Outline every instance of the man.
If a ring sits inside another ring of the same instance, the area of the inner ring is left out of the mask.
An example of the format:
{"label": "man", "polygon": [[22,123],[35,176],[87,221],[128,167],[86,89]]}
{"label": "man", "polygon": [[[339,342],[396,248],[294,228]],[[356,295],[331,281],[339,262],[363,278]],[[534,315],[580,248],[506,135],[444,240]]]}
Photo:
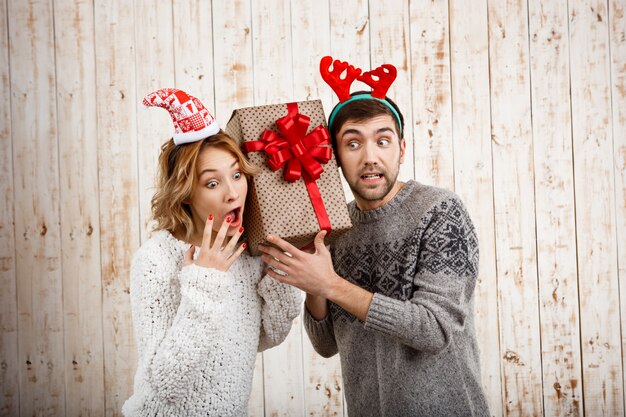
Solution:
{"label": "man", "polygon": [[[315,350],[325,358],[340,353],[348,412],[352,416],[485,416],[489,413],[480,378],[479,357],[474,328],[473,297],[478,271],[478,245],[474,227],[460,199],[451,192],[410,181],[404,183],[397,180],[400,165],[404,159],[406,144],[403,135],[403,116],[391,99],[376,99],[361,91],[338,105],[330,115],[329,128],[338,161],[356,200],[348,205],[354,227],[338,239],[329,252],[323,244],[324,230],[315,237],[315,253],[304,253],[276,236],[268,236],[268,240],[283,250],[262,245],[263,260],[271,267],[268,272],[275,279],[295,286],[306,292],[304,324]],[[286,275],[279,274],[272,269],[282,270]]]}

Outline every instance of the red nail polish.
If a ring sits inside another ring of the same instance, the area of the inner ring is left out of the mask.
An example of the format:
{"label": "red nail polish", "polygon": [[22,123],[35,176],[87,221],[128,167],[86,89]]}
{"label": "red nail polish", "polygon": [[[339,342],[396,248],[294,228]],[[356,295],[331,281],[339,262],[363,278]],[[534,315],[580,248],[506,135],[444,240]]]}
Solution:
{"label": "red nail polish", "polygon": [[210,214],[209,213],[208,220],[213,220],[213,216],[214,215]]}
{"label": "red nail polish", "polygon": [[243,244],[242,242],[242,247],[245,249],[247,247],[247,243],[245,241]]}
{"label": "red nail polish", "polygon": [[226,218],[226,222],[229,223],[230,223],[232,219],[231,218],[230,216]]}
{"label": "red nail polish", "polygon": [[239,229],[239,233],[242,233],[244,229],[245,228],[241,227]]}

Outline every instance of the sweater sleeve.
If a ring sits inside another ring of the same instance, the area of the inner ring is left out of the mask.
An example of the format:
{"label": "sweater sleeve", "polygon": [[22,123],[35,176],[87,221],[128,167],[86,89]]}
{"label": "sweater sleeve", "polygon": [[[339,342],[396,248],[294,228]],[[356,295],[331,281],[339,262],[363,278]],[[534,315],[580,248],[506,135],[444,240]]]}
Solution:
{"label": "sweater sleeve", "polygon": [[465,319],[469,309],[478,273],[478,241],[471,219],[459,199],[455,197],[444,200],[429,211],[430,217],[420,239],[417,267],[414,279],[414,292],[409,300],[403,301],[378,293],[374,294],[365,323],[366,328],[379,331],[397,338],[407,345],[421,351],[436,353],[446,348],[450,342],[452,333],[463,330]]}
{"label": "sweater sleeve", "polygon": [[[177,402],[184,398],[193,387],[190,382],[199,378],[197,374],[202,368],[199,364],[207,359],[212,346],[219,337],[220,324],[226,321],[226,307],[223,303],[224,295],[232,284],[232,280],[228,273],[192,265],[179,269],[179,261],[155,252],[144,253],[134,258],[131,275],[132,313],[139,353],[140,366],[144,368],[149,382],[158,398],[165,402]],[[177,286],[171,284],[173,280],[180,280],[180,295],[171,293],[177,291]]]}
{"label": "sweater sleeve", "polygon": [[297,288],[281,283],[266,274],[260,281],[257,287],[257,291],[262,300],[261,313],[261,325],[258,350],[260,352],[270,348],[276,346],[285,340],[291,328],[293,319],[298,316],[301,306],[301,292]]}
{"label": "sweater sleeve", "polygon": [[304,315],[303,324],[315,351],[324,358],[328,358],[333,356],[339,352],[334,334],[333,325],[330,312],[324,319],[318,321],[313,317],[305,306],[304,309]]}

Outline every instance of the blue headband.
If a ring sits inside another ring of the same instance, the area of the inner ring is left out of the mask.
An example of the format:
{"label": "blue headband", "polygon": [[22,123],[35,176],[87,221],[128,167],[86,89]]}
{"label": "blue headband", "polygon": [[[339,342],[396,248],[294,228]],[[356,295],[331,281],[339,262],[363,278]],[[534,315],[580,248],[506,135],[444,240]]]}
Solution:
{"label": "blue headband", "polygon": [[336,105],[330,115],[328,125],[330,130],[332,130],[332,126],[334,119],[336,115],[343,107],[349,103],[354,101],[365,100],[371,100],[379,102],[385,105],[389,109],[391,110],[397,122],[400,129],[400,139],[403,135],[403,125],[399,115],[395,108],[386,100],[384,100],[374,97],[369,93],[361,93],[363,94],[358,94],[351,97],[347,100]]}

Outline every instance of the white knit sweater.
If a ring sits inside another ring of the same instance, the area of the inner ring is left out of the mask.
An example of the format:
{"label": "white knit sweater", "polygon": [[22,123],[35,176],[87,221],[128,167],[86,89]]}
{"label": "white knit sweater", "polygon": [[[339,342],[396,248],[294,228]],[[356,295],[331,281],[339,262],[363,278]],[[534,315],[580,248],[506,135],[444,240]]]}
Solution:
{"label": "white knit sweater", "polygon": [[125,403],[122,410],[125,416],[245,416],[252,383],[253,371],[257,352],[279,344],[284,340],[301,308],[301,295],[299,291],[262,274],[262,262],[244,252],[227,272],[192,265],[181,268],[184,253],[190,246],[175,238],[167,231],[157,231],[135,254],[131,268],[131,305],[138,352],[138,364],[134,384],[134,393]]}

